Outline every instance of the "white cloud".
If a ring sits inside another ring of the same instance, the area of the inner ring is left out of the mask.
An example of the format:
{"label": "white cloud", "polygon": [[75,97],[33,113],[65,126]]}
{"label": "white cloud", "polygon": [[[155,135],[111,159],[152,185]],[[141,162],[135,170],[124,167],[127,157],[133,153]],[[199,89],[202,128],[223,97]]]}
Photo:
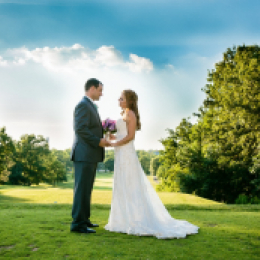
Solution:
{"label": "white cloud", "polygon": [[9,49],[6,54],[7,58],[5,61],[2,56],[0,59],[0,66],[23,65],[30,61],[41,64],[45,67],[52,70],[63,70],[67,71],[76,70],[84,70],[89,68],[112,67],[116,67],[129,70],[135,72],[141,72],[145,71],[149,72],[153,70],[153,63],[149,59],[132,54],[129,55],[129,60],[124,60],[121,53],[112,46],[102,46],[95,50],[88,49],[79,44],[75,44],[70,47],[57,47],[53,48],[47,47],[30,50],[24,47],[13,49]]}
{"label": "white cloud", "polygon": [[148,71],[148,72],[153,70],[153,63],[148,59],[141,57],[140,57],[135,54],[130,54],[130,58],[131,62],[128,63],[129,68],[133,71],[136,72]]}
{"label": "white cloud", "polygon": [[3,59],[4,58],[0,56],[0,66],[6,66],[7,65],[7,61]]}
{"label": "white cloud", "polygon": [[116,50],[113,46],[103,46],[99,48],[92,54],[95,56],[94,62],[95,60],[96,64],[100,64],[102,65],[111,67],[121,65],[121,66],[124,65],[124,61],[122,57],[120,52]]}
{"label": "white cloud", "polygon": [[[1,80],[0,89],[0,126],[6,126],[8,134],[17,140],[23,134],[41,134],[50,138],[50,146],[60,149],[70,148],[73,140],[73,110],[84,94],[84,82],[91,77],[96,77],[104,83],[104,92],[98,104],[101,119],[110,118],[119,118],[121,110],[118,105],[118,99],[123,89],[133,89],[138,94],[139,100],[138,104],[141,118],[142,130],[136,134],[136,149],[162,149],[162,146],[158,140],[166,136],[165,128],[175,128],[183,117],[191,116],[192,112],[196,112],[204,97],[200,89],[206,84],[207,69],[211,69],[215,57],[202,58],[193,54],[183,57],[183,67],[179,67],[174,64],[169,64],[162,68],[154,68],[152,62],[148,58],[140,57],[135,54],[130,54],[128,60],[124,59],[120,52],[112,46],[102,46],[96,50],[92,50],[79,44],[68,47],[57,47],[53,48],[47,47],[30,50],[25,47],[7,50],[0,58],[0,76]],[[186,69],[186,64],[192,64]]]}

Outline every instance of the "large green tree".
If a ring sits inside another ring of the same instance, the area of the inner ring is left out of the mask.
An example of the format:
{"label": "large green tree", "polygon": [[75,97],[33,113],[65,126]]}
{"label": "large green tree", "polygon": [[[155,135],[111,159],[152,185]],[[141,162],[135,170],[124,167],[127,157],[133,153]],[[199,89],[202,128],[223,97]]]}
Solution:
{"label": "large green tree", "polygon": [[207,94],[203,104],[199,109],[199,113],[195,114],[198,118],[197,123],[193,125],[183,124],[184,120],[175,130],[171,130],[170,136],[162,141],[165,151],[161,154],[162,166],[158,171],[162,180],[161,188],[172,187],[171,191],[177,188],[189,193],[194,192],[199,195],[220,201],[233,202],[241,193],[250,196],[259,196],[259,164],[260,124],[260,46],[239,46],[227,50],[223,56],[223,60],[216,64],[215,69],[209,72],[207,85],[202,90]]}
{"label": "large green tree", "polygon": [[28,185],[35,184],[39,184],[44,179],[47,172],[47,168],[45,163],[46,161],[45,159],[50,153],[48,142],[42,135],[36,136],[34,134],[26,135],[28,134],[22,136],[20,140],[16,144],[16,148],[14,160],[17,163],[22,166],[22,173],[24,180],[24,184]]}

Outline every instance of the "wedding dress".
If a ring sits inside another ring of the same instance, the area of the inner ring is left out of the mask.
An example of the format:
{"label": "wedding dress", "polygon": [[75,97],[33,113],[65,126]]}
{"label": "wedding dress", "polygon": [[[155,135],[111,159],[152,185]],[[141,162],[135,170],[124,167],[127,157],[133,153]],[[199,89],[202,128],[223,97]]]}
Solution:
{"label": "wedding dress", "polygon": [[[110,213],[108,223],[105,227],[106,230],[113,232],[119,232],[141,236],[155,236],[160,239],[181,238],[187,237],[185,235],[198,233],[198,227],[184,220],[177,220],[171,217],[170,215],[147,178],[142,168],[137,156],[134,145],[134,141],[133,140],[122,146],[115,147],[115,159],[114,174],[113,193]],[[127,134],[127,129],[126,122],[121,118],[116,121],[117,132],[116,137],[117,141],[123,139]]]}

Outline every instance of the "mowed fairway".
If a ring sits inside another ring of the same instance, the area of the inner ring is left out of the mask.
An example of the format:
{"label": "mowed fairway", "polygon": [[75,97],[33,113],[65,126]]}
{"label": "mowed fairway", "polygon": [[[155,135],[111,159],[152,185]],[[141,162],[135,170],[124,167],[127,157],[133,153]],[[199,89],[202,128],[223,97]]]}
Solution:
{"label": "mowed fairway", "polygon": [[[177,219],[184,219],[200,227],[199,234],[193,235],[183,239],[159,240],[154,237],[141,237],[109,232],[103,229],[108,219],[112,194],[113,177],[111,173],[98,173],[95,184],[92,199],[92,221],[101,225],[95,234],[80,234],[70,233],[69,229],[71,220],[71,209],[73,193],[73,179],[68,177],[68,182],[60,184],[56,187],[42,184],[38,186],[27,187],[19,186],[0,186],[0,259],[24,259],[82,259],[182,259],[260,259],[260,205],[248,205],[242,206],[219,203],[192,195],[176,193],[157,192],[173,217]],[[154,187],[155,183],[148,177]]]}
{"label": "mowed fairway", "polygon": [[[26,187],[22,186],[2,186],[0,190],[1,194],[6,196],[1,197],[1,201],[6,201],[10,200],[15,202],[21,201],[31,203],[46,203],[71,204],[73,200],[73,179],[69,176],[68,182],[60,184],[56,187],[52,187],[51,185],[41,184],[37,186]],[[113,175],[112,173],[102,174],[97,174],[96,180],[94,184],[94,189],[92,195],[92,203],[95,204],[110,205],[112,197]],[[160,192],[158,193],[164,204],[170,204],[177,205],[181,204],[190,205],[205,205],[209,206],[213,205],[222,207],[226,205],[192,195],[186,194],[181,194],[165,192]],[[152,181],[152,177],[148,177],[154,188],[156,187],[156,183]]]}

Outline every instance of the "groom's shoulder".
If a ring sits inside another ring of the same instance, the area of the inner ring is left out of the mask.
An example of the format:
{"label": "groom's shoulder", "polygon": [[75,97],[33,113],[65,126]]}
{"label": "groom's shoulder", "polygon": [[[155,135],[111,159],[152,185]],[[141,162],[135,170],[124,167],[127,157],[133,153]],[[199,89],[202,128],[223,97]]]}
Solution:
{"label": "groom's shoulder", "polygon": [[87,106],[88,104],[88,103],[85,98],[84,98],[80,100],[76,106],[76,109],[78,107]]}

